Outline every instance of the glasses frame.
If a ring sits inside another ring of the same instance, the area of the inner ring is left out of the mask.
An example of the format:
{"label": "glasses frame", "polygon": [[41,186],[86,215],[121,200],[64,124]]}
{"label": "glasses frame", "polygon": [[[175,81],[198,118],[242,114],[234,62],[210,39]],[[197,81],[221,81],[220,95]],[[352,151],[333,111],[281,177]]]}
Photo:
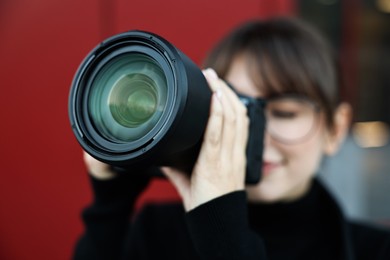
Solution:
{"label": "glasses frame", "polygon": [[[316,102],[315,102],[310,98],[301,94],[293,93],[282,94],[277,96],[266,98],[254,97],[248,96],[237,91],[231,83],[226,82],[229,87],[236,93],[242,103],[247,107],[255,106],[263,108],[265,110],[267,107],[268,103],[281,99],[286,99],[286,98],[302,100],[312,106],[314,111],[316,115],[311,128],[303,137],[292,140],[293,139],[286,139],[276,135],[276,134],[269,131],[267,127],[267,120],[264,115],[265,121],[265,130],[273,139],[278,141],[284,144],[291,145],[298,144],[303,142],[310,138],[318,129],[320,124],[319,125],[320,118],[318,115],[321,110],[321,106]],[[251,118],[250,114],[249,116],[250,120]]]}
{"label": "glasses frame", "polygon": [[301,143],[309,139],[318,129],[320,124],[319,125],[320,117],[317,115],[321,112],[321,108],[319,104],[308,97],[300,94],[293,93],[290,93],[286,94],[282,94],[274,97],[266,98],[265,97],[266,105],[273,101],[276,101],[282,99],[290,99],[301,100],[308,104],[312,107],[315,114],[314,120],[311,127],[305,135],[299,138],[293,139],[282,138],[276,134],[271,132],[267,127],[266,129],[267,133],[274,139],[285,144],[291,145]]}

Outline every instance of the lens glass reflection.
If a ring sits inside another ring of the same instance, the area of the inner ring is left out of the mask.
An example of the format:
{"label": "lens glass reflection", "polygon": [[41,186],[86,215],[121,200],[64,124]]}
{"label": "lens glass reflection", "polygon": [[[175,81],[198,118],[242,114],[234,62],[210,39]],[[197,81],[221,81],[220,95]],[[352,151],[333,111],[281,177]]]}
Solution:
{"label": "lens glass reflection", "polygon": [[139,53],[127,53],[116,57],[111,60],[101,68],[92,82],[91,91],[88,100],[88,111],[92,122],[99,133],[106,138],[112,141],[121,142],[135,141],[150,132],[160,119],[165,107],[167,98],[167,81],[164,72],[161,67],[152,57]]}

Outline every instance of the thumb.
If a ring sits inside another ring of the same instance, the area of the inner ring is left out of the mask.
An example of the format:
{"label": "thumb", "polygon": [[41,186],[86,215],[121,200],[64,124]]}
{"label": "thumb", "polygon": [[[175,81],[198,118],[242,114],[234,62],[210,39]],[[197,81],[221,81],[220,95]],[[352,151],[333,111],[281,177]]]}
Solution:
{"label": "thumb", "polygon": [[189,209],[190,189],[190,178],[188,174],[175,168],[169,167],[162,167],[160,168],[162,172],[165,176],[166,176],[176,189],[183,201],[185,209],[187,210]]}

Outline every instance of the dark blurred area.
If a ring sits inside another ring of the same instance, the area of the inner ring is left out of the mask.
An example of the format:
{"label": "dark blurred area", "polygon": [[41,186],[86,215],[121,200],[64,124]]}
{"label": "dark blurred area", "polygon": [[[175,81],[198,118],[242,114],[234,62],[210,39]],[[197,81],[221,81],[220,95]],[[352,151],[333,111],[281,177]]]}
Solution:
{"label": "dark blurred area", "polygon": [[390,101],[390,0],[362,0],[358,1],[348,0],[298,0],[297,7],[299,16],[317,26],[330,40],[340,58],[344,85],[341,93],[342,97],[353,105],[354,111],[354,116],[350,134],[343,148],[335,158],[330,158],[325,161],[320,175],[333,191],[336,196],[343,205],[350,217],[377,223],[390,224],[390,194],[388,190],[390,186],[390,147],[389,143]]}
{"label": "dark blurred area", "polygon": [[[299,16],[313,24],[329,38],[336,49],[341,61],[345,84],[341,95],[354,105],[355,113],[350,135],[344,147],[336,157],[325,161],[320,175],[330,187],[346,209],[349,216],[377,223],[390,223],[390,196],[387,191],[390,186],[390,151],[389,140],[390,106],[389,44],[390,38],[390,0],[229,0],[219,1],[197,0],[134,1],[128,0],[0,0],[0,74],[1,102],[0,117],[2,124],[0,131],[1,164],[0,201],[0,259],[70,259],[76,241],[82,230],[80,214],[82,209],[92,198],[87,175],[82,162],[81,149],[75,139],[69,126],[67,105],[69,89],[74,74],[81,61],[92,48],[108,36],[132,29],[140,29],[157,33],[169,40],[199,64],[213,44],[234,26],[249,19],[285,15]],[[155,180],[138,203],[152,200],[163,201],[177,199],[177,194],[166,181]]]}

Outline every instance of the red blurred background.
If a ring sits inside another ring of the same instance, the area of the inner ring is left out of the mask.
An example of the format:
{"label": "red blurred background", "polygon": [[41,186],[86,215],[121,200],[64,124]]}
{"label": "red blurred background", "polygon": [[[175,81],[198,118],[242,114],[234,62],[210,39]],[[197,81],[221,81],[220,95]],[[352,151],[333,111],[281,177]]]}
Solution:
{"label": "red blurred background", "polygon": [[[1,89],[0,130],[1,165],[0,200],[0,259],[70,259],[75,242],[82,231],[80,212],[91,199],[91,193],[86,173],[81,158],[81,149],[73,135],[68,121],[67,108],[68,94],[73,75],[84,56],[99,42],[111,35],[131,29],[147,30],[161,35],[170,41],[199,64],[212,45],[234,26],[248,19],[278,15],[295,15],[295,1],[285,0],[228,0],[220,1],[198,0],[133,1],[125,0],[0,0],[0,85]],[[172,187],[164,181],[155,181],[142,198],[141,202],[147,200],[165,200],[178,199]]]}

